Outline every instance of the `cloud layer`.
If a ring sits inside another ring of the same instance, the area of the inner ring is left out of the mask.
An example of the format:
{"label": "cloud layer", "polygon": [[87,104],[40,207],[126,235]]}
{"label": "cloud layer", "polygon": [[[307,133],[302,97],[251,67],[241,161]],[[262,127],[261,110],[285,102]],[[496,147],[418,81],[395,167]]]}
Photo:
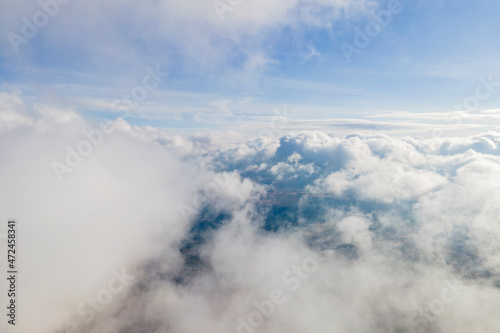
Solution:
{"label": "cloud layer", "polygon": [[[97,122],[84,119],[72,112],[43,105],[32,107],[11,96],[3,98],[5,112],[0,120],[0,184],[0,212],[19,219],[21,274],[19,332],[273,332],[494,332],[500,323],[496,311],[500,304],[500,209],[497,204],[500,197],[500,134],[492,132],[465,138],[395,138],[384,135],[356,134],[341,138],[319,131],[285,135],[278,140],[264,137],[230,140],[221,135],[174,136],[148,127],[132,126],[118,119],[87,156],[59,180],[53,168],[54,160],[66,166],[69,151],[84,152],[88,133],[102,129]],[[131,277],[120,292],[110,293],[119,286],[117,276]]]}

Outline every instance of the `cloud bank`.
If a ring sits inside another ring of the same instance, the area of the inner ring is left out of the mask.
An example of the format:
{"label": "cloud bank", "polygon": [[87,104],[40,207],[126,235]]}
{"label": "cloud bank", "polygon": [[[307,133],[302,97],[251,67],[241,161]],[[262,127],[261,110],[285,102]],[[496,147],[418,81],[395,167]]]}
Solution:
{"label": "cloud bank", "polygon": [[51,164],[55,161],[65,164],[69,148],[78,152],[79,143],[90,140],[83,133],[99,129],[98,122],[82,118],[71,110],[57,109],[47,105],[27,106],[13,95],[4,96],[0,121],[0,209],[3,221],[12,216],[19,219],[21,285],[18,332],[306,332],[494,332],[500,323],[496,311],[500,305],[500,209],[497,204],[500,197],[500,134],[493,132],[469,137],[397,138],[379,134],[355,134],[341,138],[319,131],[285,135],[278,139],[262,137],[233,141],[217,135],[177,136],[146,127],[132,126],[119,118],[81,163],[59,181]]}

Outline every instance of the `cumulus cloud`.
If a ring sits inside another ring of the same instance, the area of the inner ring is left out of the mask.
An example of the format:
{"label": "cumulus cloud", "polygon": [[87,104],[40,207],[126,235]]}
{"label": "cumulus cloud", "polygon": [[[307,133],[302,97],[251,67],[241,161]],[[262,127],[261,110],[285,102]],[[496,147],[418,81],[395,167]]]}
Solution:
{"label": "cumulus cloud", "polygon": [[[495,311],[500,305],[500,209],[497,204],[500,197],[500,134],[492,132],[465,138],[397,138],[384,135],[356,134],[341,138],[320,131],[291,134],[278,139],[256,138],[234,141],[215,135],[179,136],[146,127],[132,126],[119,118],[107,134],[99,124],[76,116],[72,111],[25,104],[9,93],[1,101],[11,116],[1,118],[0,211],[19,220],[21,285],[18,332],[269,332],[494,332],[500,323]],[[102,138],[71,172],[64,173],[60,182],[53,168],[54,160],[66,166],[69,151],[83,152],[90,135],[98,142],[97,130],[102,131]],[[123,290],[105,299],[117,276],[131,276]]]}

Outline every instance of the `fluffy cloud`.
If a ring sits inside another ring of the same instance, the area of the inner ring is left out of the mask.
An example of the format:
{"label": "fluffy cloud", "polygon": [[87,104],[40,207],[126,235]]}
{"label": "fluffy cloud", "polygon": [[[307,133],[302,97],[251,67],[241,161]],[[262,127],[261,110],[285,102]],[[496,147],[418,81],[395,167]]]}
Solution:
{"label": "fluffy cloud", "polygon": [[[252,138],[236,142],[218,135],[174,136],[149,127],[131,126],[120,119],[86,157],[59,181],[52,167],[54,161],[65,163],[69,148],[78,151],[89,138],[83,133],[100,129],[99,124],[78,117],[70,110],[54,109],[46,105],[26,106],[14,95],[4,95],[1,102],[10,115],[1,119],[0,212],[19,218],[21,276],[18,332],[197,332],[389,332],[494,332],[500,323],[495,311],[500,305],[500,210],[497,203],[500,198],[500,134],[490,133],[464,138],[395,138],[384,135],[352,135],[342,139],[319,131],[288,135],[280,139]],[[135,278],[109,301],[104,297],[122,268]]]}

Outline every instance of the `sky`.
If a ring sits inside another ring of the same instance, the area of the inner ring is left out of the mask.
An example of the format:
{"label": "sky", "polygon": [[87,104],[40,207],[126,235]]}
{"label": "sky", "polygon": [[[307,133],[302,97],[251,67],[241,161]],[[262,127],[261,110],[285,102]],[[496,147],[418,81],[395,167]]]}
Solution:
{"label": "sky", "polygon": [[[498,332],[500,300],[500,81],[497,1],[300,0],[192,0],[102,1],[55,0],[25,1],[2,0],[0,10],[0,331],[8,333],[306,333],[441,333]],[[11,234],[8,221],[16,221],[16,273],[7,273]]]}
{"label": "sky", "polygon": [[[1,10],[0,75],[3,91],[20,93],[28,101],[68,107],[87,117],[124,117],[133,124],[146,125],[178,132],[189,132],[237,129],[256,132],[276,110],[287,110],[292,128],[343,130],[347,119],[352,129],[372,129],[404,133],[412,130],[423,136],[432,135],[435,126],[450,129],[450,123],[461,122],[461,132],[493,130],[497,127],[500,79],[497,13],[500,5],[494,0],[468,1],[376,1],[372,0],[240,1],[227,2],[199,0],[180,3],[176,1],[87,1],[73,1],[51,1],[3,1]],[[141,90],[143,79],[149,74],[147,67],[164,73],[152,90]],[[477,98],[476,87],[490,81],[489,90]],[[465,111],[460,117],[455,111]]]}

